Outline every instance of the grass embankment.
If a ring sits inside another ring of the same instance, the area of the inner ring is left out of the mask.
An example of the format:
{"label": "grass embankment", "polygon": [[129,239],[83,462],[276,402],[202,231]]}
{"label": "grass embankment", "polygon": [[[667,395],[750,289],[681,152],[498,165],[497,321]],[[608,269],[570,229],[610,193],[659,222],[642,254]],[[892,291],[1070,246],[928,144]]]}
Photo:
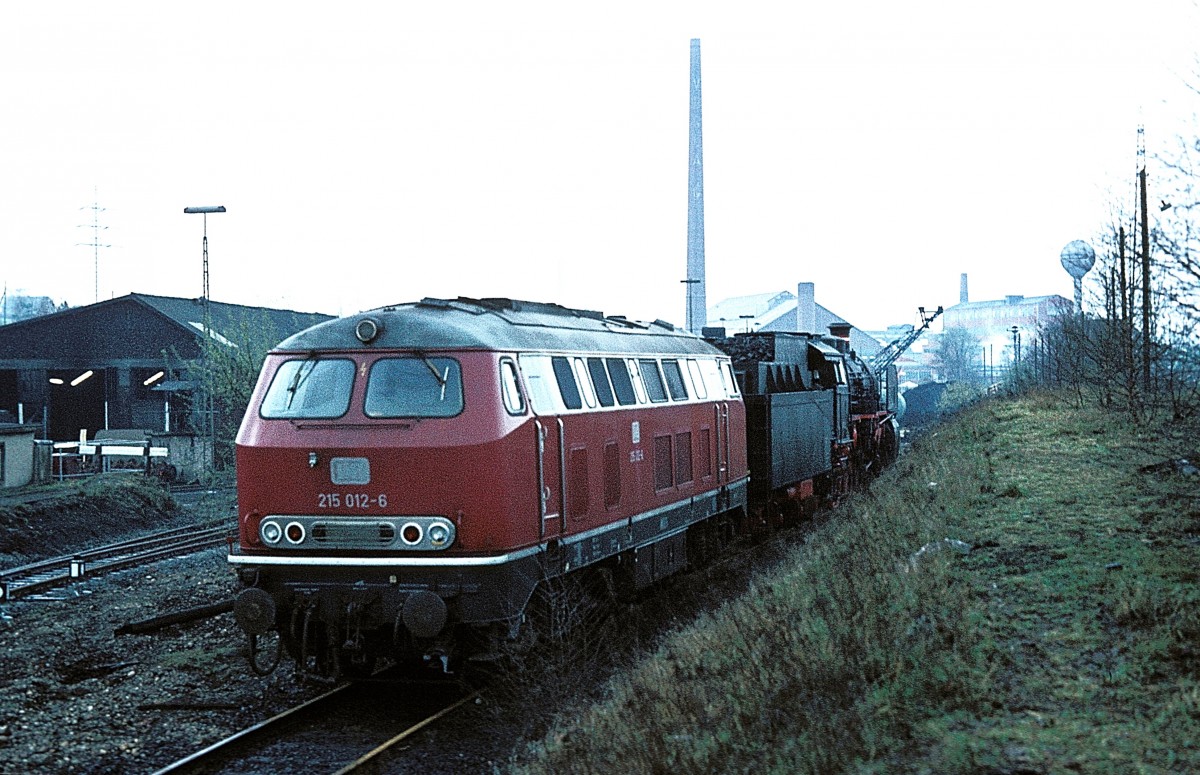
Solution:
{"label": "grass embankment", "polygon": [[613,681],[606,700],[563,719],[523,760],[528,772],[1160,772],[1200,770],[1200,599],[1196,587],[1200,516],[1196,477],[1139,469],[1183,453],[1161,434],[1139,435],[1106,415],[1043,397],[976,405],[926,439],[864,494],[827,516],[788,563],[757,581],[750,593],[665,639],[654,654]]}

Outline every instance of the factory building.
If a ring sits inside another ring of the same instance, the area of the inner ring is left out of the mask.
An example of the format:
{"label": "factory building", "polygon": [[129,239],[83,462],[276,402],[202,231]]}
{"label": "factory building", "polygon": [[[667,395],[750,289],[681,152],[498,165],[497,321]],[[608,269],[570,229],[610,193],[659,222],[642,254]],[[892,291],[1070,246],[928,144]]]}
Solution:
{"label": "factory building", "polygon": [[222,347],[234,349],[253,341],[269,341],[269,346],[304,328],[331,318],[327,315],[227,304],[218,302],[132,293],[121,297],[0,326],[0,420],[36,427],[38,437],[60,441],[77,439],[83,430],[89,438],[106,429],[139,429],[162,433],[182,432],[188,428],[188,394],[195,385],[186,364],[200,357],[207,311],[209,336]]}
{"label": "factory building", "polygon": [[739,333],[762,332],[802,332],[828,335],[830,324],[850,324],[850,346],[863,358],[868,358],[881,350],[884,344],[866,332],[853,326],[838,315],[815,302],[815,283],[798,283],[796,294],[785,290],[728,298],[709,308],[707,318],[707,328],[723,328],[729,336]]}

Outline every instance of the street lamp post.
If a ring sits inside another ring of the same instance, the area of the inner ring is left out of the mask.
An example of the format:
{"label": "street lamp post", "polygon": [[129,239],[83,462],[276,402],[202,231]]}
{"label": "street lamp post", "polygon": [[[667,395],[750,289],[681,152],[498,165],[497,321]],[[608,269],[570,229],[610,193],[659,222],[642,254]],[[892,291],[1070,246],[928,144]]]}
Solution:
{"label": "street lamp post", "polygon": [[225,206],[197,206],[184,208],[184,214],[203,214],[202,265],[203,284],[202,289],[203,321],[202,327],[204,340],[201,349],[202,370],[206,379],[205,392],[204,421],[206,426],[203,430],[210,440],[210,471],[215,471],[216,450],[215,407],[213,392],[213,380],[210,372],[211,366],[208,350],[212,342],[209,298],[210,294],[209,283],[209,260],[207,234],[207,214],[226,213]]}

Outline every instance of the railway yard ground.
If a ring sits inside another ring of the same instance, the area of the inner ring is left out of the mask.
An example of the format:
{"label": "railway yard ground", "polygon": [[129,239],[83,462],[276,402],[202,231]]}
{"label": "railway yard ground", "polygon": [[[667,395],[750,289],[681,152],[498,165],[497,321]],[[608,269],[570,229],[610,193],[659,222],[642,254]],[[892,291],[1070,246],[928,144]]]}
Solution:
{"label": "railway yard ground", "polygon": [[[1192,465],[1200,455],[1196,427],[1127,425],[1102,410],[1057,395],[980,402],[922,437],[872,488],[797,530],[785,532],[703,573],[687,574],[625,612],[610,634],[616,663],[526,662],[521,672],[499,676],[482,701],[429,730],[381,772],[560,772],[1159,773],[1200,771],[1200,475]],[[230,613],[166,628],[152,635],[113,635],[125,623],[229,598],[235,585],[220,548],[75,583],[63,600],[0,605],[0,772],[97,773],[149,772],[326,689],[298,682],[286,667],[263,679],[249,674],[243,639]],[[234,514],[229,488],[178,497],[131,480],[74,486],[28,504],[0,503],[0,568],[138,534]]]}

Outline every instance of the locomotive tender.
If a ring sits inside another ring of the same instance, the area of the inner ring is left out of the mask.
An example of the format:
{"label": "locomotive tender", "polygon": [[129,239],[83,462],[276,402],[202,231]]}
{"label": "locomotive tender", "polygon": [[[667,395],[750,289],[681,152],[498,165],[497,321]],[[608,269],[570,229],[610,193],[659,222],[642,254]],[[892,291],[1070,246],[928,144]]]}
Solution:
{"label": "locomotive tender", "polygon": [[738,532],[845,493],[856,478],[895,458],[895,416],[869,368],[850,353],[844,339],[801,334],[758,334],[705,340],[660,321],[645,323],[552,305],[509,299],[424,299],[322,323],[283,341],[268,355],[237,438],[239,537],[228,555],[243,585],[234,613],[251,640],[252,666],[258,637],[274,630],[302,672],[329,675],[370,671],[378,657],[438,664],[487,651],[528,631],[526,620],[539,605],[554,605],[555,595],[541,594],[568,580],[589,579],[608,592],[636,591],[716,553]]}

